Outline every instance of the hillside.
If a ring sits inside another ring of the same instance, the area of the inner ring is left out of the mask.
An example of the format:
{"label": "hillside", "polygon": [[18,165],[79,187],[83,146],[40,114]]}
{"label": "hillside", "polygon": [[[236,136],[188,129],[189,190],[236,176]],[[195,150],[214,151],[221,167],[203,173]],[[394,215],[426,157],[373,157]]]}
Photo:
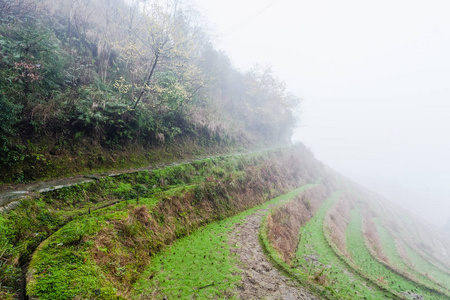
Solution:
{"label": "hillside", "polygon": [[1,277],[3,298],[24,297],[23,292],[33,299],[145,299],[180,298],[184,299],[249,298],[352,299],[449,299],[450,241],[420,221],[397,208],[377,195],[354,184],[323,166],[303,146],[294,147],[246,154],[214,157],[166,167],[104,177],[92,181],[41,193],[38,197],[21,200],[17,208],[0,216],[2,255]]}
{"label": "hillside", "polygon": [[7,294],[20,292],[21,271],[26,272],[27,290],[29,295],[45,299],[84,297],[96,297],[95,291],[101,291],[102,297],[113,298],[117,296],[128,298],[134,286],[154,257],[169,245],[209,223],[221,220],[265,202],[281,193],[290,191],[305,182],[315,181],[323,172],[323,168],[303,147],[237,156],[211,158],[159,169],[103,178],[96,181],[42,193],[38,199],[22,200],[18,208],[1,217],[3,257],[6,263],[2,265],[2,291]]}
{"label": "hillside", "polygon": [[65,0],[0,0],[0,299],[379,299],[450,299],[450,238],[377,194],[362,187],[324,165],[303,144],[290,144],[299,99],[288,92],[285,85],[270,69],[257,66],[247,73],[235,69],[226,55],[215,48],[197,12],[185,1]]}
{"label": "hillside", "polygon": [[48,179],[88,172],[140,167],[156,161],[172,160],[232,149],[288,143],[296,121],[293,112],[300,99],[288,93],[284,83],[277,78],[270,69],[256,66],[251,71],[243,73],[234,68],[227,56],[213,47],[211,39],[200,25],[200,17],[189,6],[173,1],[129,1],[119,0],[71,1],[1,0],[0,5],[0,119],[0,181],[6,183]]}

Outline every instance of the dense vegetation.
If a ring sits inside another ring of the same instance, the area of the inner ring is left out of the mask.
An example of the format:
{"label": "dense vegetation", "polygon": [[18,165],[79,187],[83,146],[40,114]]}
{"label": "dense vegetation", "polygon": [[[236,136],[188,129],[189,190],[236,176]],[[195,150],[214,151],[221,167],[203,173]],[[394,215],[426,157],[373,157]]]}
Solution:
{"label": "dense vegetation", "polygon": [[289,140],[294,123],[293,110],[299,102],[297,98],[287,93],[284,83],[278,80],[269,68],[256,67],[248,72],[242,73],[233,68],[226,55],[215,49],[200,23],[201,18],[186,4],[177,1],[71,0],[46,1],[28,0],[0,0],[0,133],[0,181],[25,181],[67,173],[76,157],[89,156],[78,169],[85,169],[114,164],[118,157],[109,159],[109,150],[128,158],[131,154],[174,142],[193,141],[201,146],[285,142]]}

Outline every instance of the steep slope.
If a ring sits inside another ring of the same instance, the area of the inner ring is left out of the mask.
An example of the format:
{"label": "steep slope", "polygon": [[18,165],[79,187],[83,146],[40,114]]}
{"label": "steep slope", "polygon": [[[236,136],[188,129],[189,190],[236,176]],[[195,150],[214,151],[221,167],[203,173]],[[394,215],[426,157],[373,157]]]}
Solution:
{"label": "steep slope", "polygon": [[[9,299],[24,292],[20,283],[21,273],[26,271],[27,294],[36,299],[111,298],[138,299],[170,297],[213,299],[217,298],[280,297],[342,299],[448,299],[450,293],[448,284],[450,277],[446,253],[448,242],[437,233],[391,205],[382,198],[355,185],[323,167],[305,148],[300,145],[295,147],[234,156],[217,157],[156,169],[100,178],[94,181],[42,193],[39,198],[23,200],[17,208],[0,216],[2,256],[4,262],[0,267],[2,298]],[[258,234],[262,248],[256,241]],[[273,198],[287,192],[283,197]]]}
{"label": "steep slope", "polygon": [[212,153],[222,149],[288,143],[295,123],[293,112],[299,102],[297,98],[288,93],[284,84],[268,69],[255,68],[245,73],[235,70],[227,56],[213,47],[205,29],[199,26],[197,15],[187,3],[169,0],[159,1],[93,0],[89,1],[49,0],[1,0],[0,5],[0,143],[0,183],[23,182],[69,176],[86,172],[145,166],[163,158],[171,160],[176,157]]}
{"label": "steep slope", "polygon": [[[184,1],[170,0],[131,1],[127,0],[0,0],[0,191],[11,189],[0,198],[0,299],[103,299],[204,298],[391,299],[450,299],[450,242],[448,237],[380,197],[326,168],[302,145],[275,149],[275,145],[288,145],[296,122],[294,112],[299,102],[269,68],[256,67],[244,74],[234,68],[226,55],[212,46],[212,40],[199,24],[196,14]],[[61,186],[38,181],[45,179],[69,183]],[[243,149],[257,149],[254,153]]]}

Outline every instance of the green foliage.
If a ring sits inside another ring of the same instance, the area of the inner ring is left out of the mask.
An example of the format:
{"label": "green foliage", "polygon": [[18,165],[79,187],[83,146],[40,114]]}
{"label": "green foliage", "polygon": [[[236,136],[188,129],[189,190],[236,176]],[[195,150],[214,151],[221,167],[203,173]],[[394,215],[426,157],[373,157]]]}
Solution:
{"label": "green foliage", "polygon": [[0,44],[1,48],[0,52],[2,59],[0,64],[3,68],[1,75],[4,79],[2,87],[7,96],[18,100],[26,106],[35,104],[36,99],[40,100],[50,95],[51,91],[58,89],[65,83],[65,76],[66,72],[64,72],[65,57],[58,44],[58,41],[52,32],[44,25],[33,19],[17,21],[20,24],[14,23],[6,23],[0,24]]}
{"label": "green foliage", "polygon": [[188,94],[183,85],[179,81],[175,73],[170,71],[160,72],[156,74],[156,82],[154,88],[156,92],[154,96],[157,98],[156,102],[160,105],[168,108],[171,110],[178,110],[188,98]]}
{"label": "green foliage", "polygon": [[257,65],[251,70],[244,74],[232,68],[231,64],[228,58],[222,53],[210,48],[205,48],[204,59],[202,66],[207,74],[213,78],[210,88],[210,92],[218,90],[225,95],[224,99],[220,99],[216,104],[224,111],[231,115],[235,124],[240,127],[244,128],[252,134],[260,139],[268,141],[285,142],[289,140],[292,133],[291,130],[296,124],[295,113],[301,100],[288,92],[285,83],[277,78],[272,71],[270,67],[262,67]]}
{"label": "green foliage", "polygon": [[123,142],[127,142],[131,141],[136,137],[136,133],[133,129],[134,123],[128,105],[119,98],[103,84],[99,83],[94,85],[85,86],[78,89],[78,97],[75,101],[66,102],[65,105],[74,107],[70,115],[66,116],[69,122],[74,123],[77,132],[85,132],[87,135],[94,136],[103,143],[117,145]]}
{"label": "green foliage", "polygon": [[9,165],[13,165],[16,158],[14,158],[14,154],[8,153],[14,148],[11,139],[16,132],[13,126],[20,121],[19,113],[22,108],[21,105],[15,104],[7,99],[0,88],[0,161]]}
{"label": "green foliage", "polygon": [[[170,145],[182,139],[193,141],[201,146],[227,146],[243,143],[288,141],[294,121],[292,114],[296,99],[288,95],[283,84],[269,72],[243,74],[233,68],[225,55],[216,51],[184,5],[171,2],[166,6],[156,1],[150,4],[151,9],[142,10],[123,0],[115,1],[114,5],[106,1],[88,1],[75,10],[62,1],[8,0],[9,5],[0,8],[5,10],[0,19],[0,90],[4,97],[0,100],[1,112],[0,121],[7,120],[0,125],[0,145],[3,151],[0,157],[0,166],[8,166],[11,172],[1,175],[7,181],[26,181],[62,173],[66,166],[58,161],[61,154],[73,157],[81,153],[87,156],[85,144],[98,146],[103,150],[125,149],[132,144],[147,150],[155,146]],[[52,141],[53,146],[36,152],[31,146],[45,140]],[[79,160],[85,163],[76,172],[87,170],[98,164],[91,159]],[[11,143],[11,127],[16,129],[17,138]],[[45,8],[52,5],[51,12]]]}

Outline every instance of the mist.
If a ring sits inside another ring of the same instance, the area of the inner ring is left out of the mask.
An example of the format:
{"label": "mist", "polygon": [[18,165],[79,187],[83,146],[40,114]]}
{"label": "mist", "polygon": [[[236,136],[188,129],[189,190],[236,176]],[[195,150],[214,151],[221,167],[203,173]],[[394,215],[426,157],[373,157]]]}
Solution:
{"label": "mist", "polygon": [[439,227],[444,226],[450,216],[450,162],[449,158],[450,148],[450,88],[448,84],[450,77],[450,20],[447,15],[450,4],[444,1],[320,1],[240,1],[232,0],[225,2],[194,0],[197,7],[215,27],[216,44],[228,54],[236,67],[247,70],[257,63],[271,65],[276,74],[285,81],[292,92],[303,99],[299,124],[292,141],[301,141],[315,153],[316,157],[331,167]]}

